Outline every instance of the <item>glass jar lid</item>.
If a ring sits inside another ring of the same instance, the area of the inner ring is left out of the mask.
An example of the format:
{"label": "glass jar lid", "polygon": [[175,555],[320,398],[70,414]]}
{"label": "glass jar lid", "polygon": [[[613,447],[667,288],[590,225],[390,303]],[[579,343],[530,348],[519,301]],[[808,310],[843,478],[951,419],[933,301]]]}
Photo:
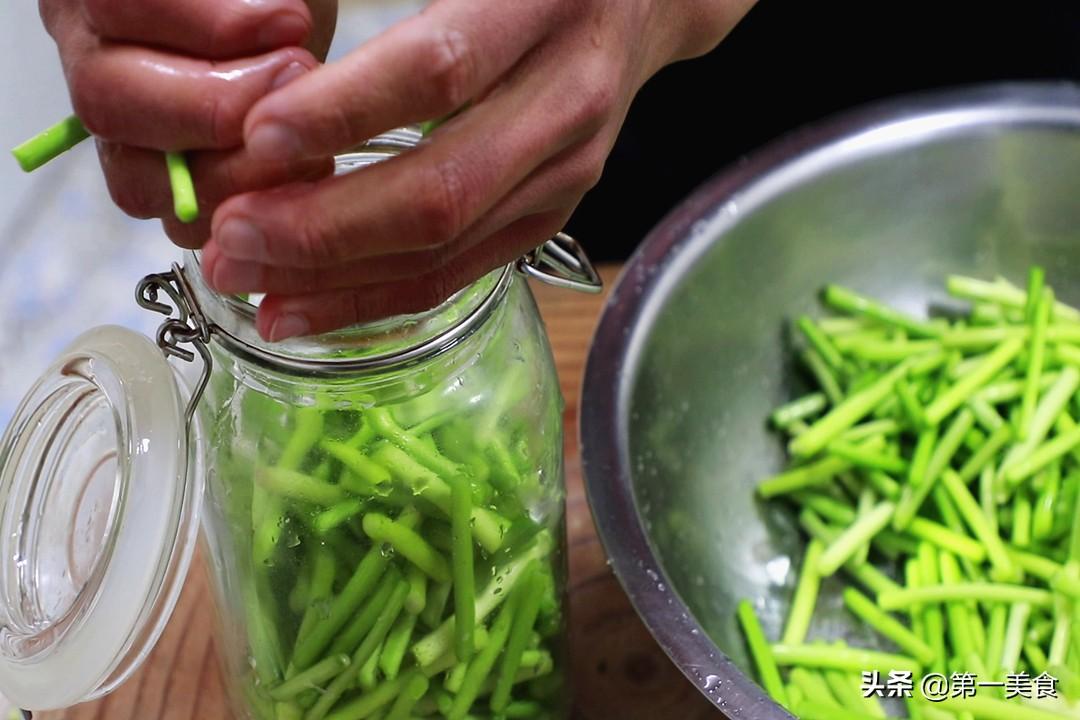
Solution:
{"label": "glass jar lid", "polygon": [[125,680],[153,648],[175,605],[195,546],[203,478],[196,454],[189,452],[185,407],[175,374],[160,349],[144,336],[112,325],[93,329],[75,340],[29,391],[0,441],[0,692],[19,707],[35,710],[62,708],[103,695]]}

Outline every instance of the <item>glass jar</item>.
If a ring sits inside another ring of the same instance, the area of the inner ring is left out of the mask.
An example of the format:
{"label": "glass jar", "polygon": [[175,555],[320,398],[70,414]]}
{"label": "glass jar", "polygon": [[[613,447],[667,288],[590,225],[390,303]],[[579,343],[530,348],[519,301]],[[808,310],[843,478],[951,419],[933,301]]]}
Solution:
{"label": "glass jar", "polygon": [[[184,267],[142,281],[139,304],[173,316],[162,326],[157,343],[117,327],[98,328],[77,339],[28,395],[0,444],[0,692],[25,708],[52,709],[99,697],[120,685],[147,655],[168,620],[187,571],[200,518],[218,614],[218,646],[237,716],[254,720],[322,720],[566,716],[563,666],[565,558],[562,400],[543,326],[523,274],[582,289],[599,288],[599,279],[574,242],[562,234],[518,263],[491,273],[431,311],[273,345],[260,341],[254,328],[255,306],[239,298],[216,295],[203,282],[196,254],[186,254]],[[192,361],[201,354],[202,375],[185,391],[166,355]],[[349,171],[394,153],[385,147],[341,159],[339,167]]]}

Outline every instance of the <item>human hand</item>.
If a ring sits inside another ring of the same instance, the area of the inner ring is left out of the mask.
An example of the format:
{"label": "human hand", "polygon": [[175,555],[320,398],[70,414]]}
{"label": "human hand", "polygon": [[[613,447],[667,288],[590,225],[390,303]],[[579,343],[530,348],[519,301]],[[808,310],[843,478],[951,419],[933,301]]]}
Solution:
{"label": "human hand", "polygon": [[[76,114],[97,139],[100,160],[114,201],[126,212],[140,218],[162,218],[170,238],[186,247],[199,247],[209,236],[209,219],[219,202],[232,195],[326,175],[333,169],[330,156],[312,156],[295,162],[252,156],[243,149],[243,121],[250,108],[266,94],[318,66],[317,58],[300,44],[323,54],[332,34],[334,0],[315,0],[311,8],[302,0],[41,0],[40,9],[46,28],[57,42]],[[160,151],[188,151],[204,219],[190,226],[182,224],[173,217],[168,177]]]}
{"label": "human hand", "polygon": [[446,115],[472,103],[412,151],[354,174],[230,197],[216,212],[202,262],[207,281],[220,292],[267,292],[258,314],[258,331],[270,341],[327,331],[374,318],[428,309],[488,271],[517,258],[559,231],[586,191],[597,182],[633,96],[650,76],[670,62],[705,52],[717,43],[753,4],[753,0],[518,0],[511,2],[436,0],[421,14],[389,29],[339,62],[322,67],[258,102],[244,121],[247,154],[257,161],[301,160],[344,151],[386,130]]}

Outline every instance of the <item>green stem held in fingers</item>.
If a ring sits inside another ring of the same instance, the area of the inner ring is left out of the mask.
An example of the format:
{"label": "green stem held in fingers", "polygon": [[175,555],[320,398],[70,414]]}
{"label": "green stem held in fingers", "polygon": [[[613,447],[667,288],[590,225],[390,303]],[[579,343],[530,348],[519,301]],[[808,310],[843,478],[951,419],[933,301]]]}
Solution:
{"label": "green stem held in fingers", "polygon": [[24,172],[32,172],[69,150],[90,137],[90,133],[76,116],[70,116],[14,148],[12,154]]}
{"label": "green stem held in fingers", "polygon": [[199,208],[192,176],[186,158],[182,153],[170,152],[165,154],[167,170],[173,195],[175,217],[181,222],[187,224],[197,221],[199,215]]}
{"label": "green stem held in fingers", "polygon": [[[76,116],[70,116],[13,149],[12,154],[24,172],[32,172],[89,138],[90,133]],[[188,164],[182,153],[165,153],[166,167],[174,200],[174,214],[182,223],[190,223],[198,219],[199,211],[195,190]]]}

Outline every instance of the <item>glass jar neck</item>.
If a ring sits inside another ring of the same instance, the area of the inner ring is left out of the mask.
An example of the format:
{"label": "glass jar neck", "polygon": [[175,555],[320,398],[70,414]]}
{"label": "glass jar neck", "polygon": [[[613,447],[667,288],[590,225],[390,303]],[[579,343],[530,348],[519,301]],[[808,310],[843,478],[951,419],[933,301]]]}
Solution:
{"label": "glass jar neck", "polygon": [[318,376],[394,368],[430,358],[456,345],[476,331],[505,296],[513,276],[512,265],[494,271],[455,294],[440,305],[422,313],[395,316],[320,335],[271,343],[260,338],[255,325],[256,306],[237,296],[223,296],[210,289],[203,278],[196,252],[185,256],[184,272],[197,304],[211,326],[214,339],[229,352],[270,369],[297,372]]}

